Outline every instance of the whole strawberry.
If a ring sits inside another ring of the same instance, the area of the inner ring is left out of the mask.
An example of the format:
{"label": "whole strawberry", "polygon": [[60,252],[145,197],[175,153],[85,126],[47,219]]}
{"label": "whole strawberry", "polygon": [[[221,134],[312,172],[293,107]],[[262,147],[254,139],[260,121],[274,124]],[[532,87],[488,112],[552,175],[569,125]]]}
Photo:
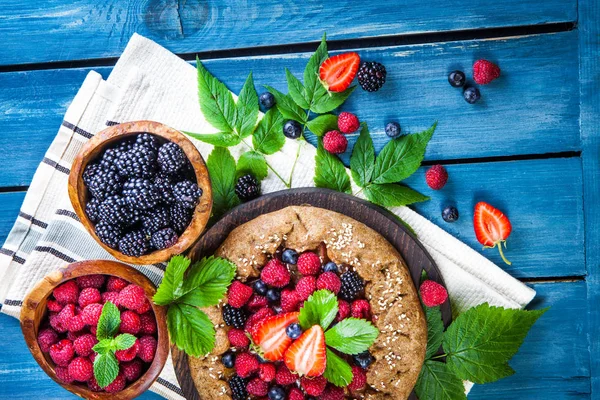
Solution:
{"label": "whole strawberry", "polygon": [[360,123],[358,119],[354,114],[347,112],[341,112],[338,117],[338,127],[341,132],[347,134],[352,133],[358,130],[360,126]]}
{"label": "whole strawberry", "polygon": [[441,285],[436,282],[430,280],[426,280],[421,284],[420,288],[420,292],[421,298],[424,304],[428,307],[433,307],[438,306],[444,303],[448,299],[448,294],[445,288]]}
{"label": "whole strawberry", "polygon": [[495,64],[491,62],[484,59],[480,59],[475,62],[473,66],[473,78],[475,82],[481,85],[489,84],[492,81],[500,76],[500,68]]}
{"label": "whole strawberry", "polygon": [[333,130],[326,133],[323,139],[323,145],[325,149],[330,153],[335,154],[340,154],[345,152],[347,148],[348,142],[347,138],[337,130]]}
{"label": "whole strawberry", "polygon": [[439,190],[443,188],[447,182],[448,178],[448,174],[445,168],[441,165],[435,165],[427,170],[426,175],[426,182],[429,187],[435,190]]}

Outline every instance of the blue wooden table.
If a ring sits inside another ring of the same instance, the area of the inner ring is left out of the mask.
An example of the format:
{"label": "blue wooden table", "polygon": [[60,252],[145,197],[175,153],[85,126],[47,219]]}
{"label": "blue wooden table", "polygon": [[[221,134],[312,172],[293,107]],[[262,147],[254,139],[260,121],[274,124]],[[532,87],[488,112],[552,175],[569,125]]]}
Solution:
{"label": "blue wooden table", "polygon": [[[514,225],[507,255],[514,263],[504,269],[539,292],[533,307],[551,306],[550,310],[535,326],[512,364],[517,374],[493,384],[474,387],[470,399],[577,399],[600,398],[600,161],[600,8],[597,0],[435,0],[340,1],[194,0],[5,0],[0,5],[0,244],[4,241],[14,221],[33,174],[61,123],[62,116],[88,71],[97,70],[106,78],[132,33],[137,32],[155,40],[189,61],[198,53],[211,71],[237,93],[250,69],[258,86],[268,84],[285,91],[284,66],[300,76],[307,57],[324,31],[328,32],[330,50],[357,49],[363,59],[380,61],[388,68],[388,83],[375,95],[358,90],[344,107],[369,123],[378,150],[387,142],[382,128],[391,119],[398,120],[406,131],[416,131],[438,120],[440,125],[426,153],[426,164],[443,163],[452,177],[444,190],[432,194],[424,185],[424,170],[411,177],[409,184],[432,196],[432,200],[415,209],[476,249],[480,249],[471,225],[474,202],[485,200],[505,211]],[[70,395],[47,377],[29,354],[16,320],[0,314],[0,399],[64,399]],[[446,81],[446,73],[454,68],[470,72],[473,61],[481,57],[498,62],[503,77],[482,89],[482,101],[471,106]],[[461,219],[453,225],[443,223],[440,210],[447,204],[457,205]],[[488,250],[483,254],[502,266],[498,254]],[[142,398],[158,398],[149,392]]]}

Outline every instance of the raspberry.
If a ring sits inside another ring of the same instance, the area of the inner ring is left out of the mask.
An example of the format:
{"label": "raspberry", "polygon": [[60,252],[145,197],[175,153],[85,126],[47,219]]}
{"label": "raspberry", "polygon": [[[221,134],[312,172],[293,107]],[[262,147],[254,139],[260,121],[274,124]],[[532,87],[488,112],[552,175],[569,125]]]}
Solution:
{"label": "raspberry", "polygon": [[300,298],[294,290],[284,289],[281,294],[281,300],[280,304],[283,312],[291,312],[297,310],[300,303]]}
{"label": "raspberry", "polygon": [[336,294],[339,293],[341,286],[341,282],[338,276],[333,272],[325,272],[319,276],[317,280],[317,289],[321,290],[323,289],[328,290]]}
{"label": "raspberry", "polygon": [[79,337],[87,333],[85,330],[86,329],[84,329],[80,331],[68,332],[67,333],[67,339],[68,339],[73,342]]}
{"label": "raspberry", "polygon": [[256,357],[249,353],[245,352],[240,354],[236,357],[235,364],[235,369],[237,374],[242,378],[246,378],[259,369],[259,363]]}
{"label": "raspberry", "polygon": [[93,346],[98,342],[95,336],[91,334],[83,334],[75,339],[73,342],[73,346],[76,353],[80,356],[89,356],[93,351]]}
{"label": "raspberry", "polygon": [[110,302],[116,305],[120,305],[118,303],[118,298],[119,292],[111,292],[113,291],[109,292],[102,293],[102,303]]}
{"label": "raspberry", "polygon": [[236,280],[231,285],[228,290],[228,302],[232,307],[236,308],[240,308],[244,306],[248,301],[252,295],[253,291],[252,288]]}
{"label": "raspberry", "polygon": [[76,304],[79,294],[79,289],[75,280],[70,280],[54,289],[53,293],[54,297],[59,303],[64,305],[71,303]]}
{"label": "raspberry", "polygon": [[345,152],[347,148],[348,142],[347,138],[342,134],[338,131],[334,130],[326,133],[323,139],[323,145],[326,151],[333,154],[340,154]]}
{"label": "raspberry", "polygon": [[303,392],[299,389],[295,387],[292,387],[289,392],[288,395],[287,399],[290,400],[304,400],[305,398]]}
{"label": "raspberry", "polygon": [[248,333],[252,334],[254,330],[262,320],[268,317],[275,315],[275,313],[270,307],[266,307],[259,310],[254,314],[249,317],[245,324],[244,329]]}
{"label": "raspberry", "polygon": [[351,383],[347,386],[349,390],[353,391],[362,389],[366,386],[366,382],[367,380],[365,371],[361,368],[357,366],[352,366],[352,370],[353,376]]}
{"label": "raspberry", "polygon": [[448,179],[448,174],[445,168],[441,165],[435,165],[427,170],[426,175],[426,182],[429,187],[435,190],[439,190],[444,187]]}
{"label": "raspberry", "polygon": [[67,323],[71,318],[75,316],[75,305],[73,304],[68,304],[64,306],[64,307],[57,315],[58,318],[62,324],[66,327],[67,327]]}
{"label": "raspberry", "polygon": [[58,333],[51,328],[47,328],[39,332],[38,337],[38,343],[42,352],[48,352],[51,346],[58,342]]}
{"label": "raspberry", "polygon": [[55,313],[57,314],[51,315],[49,317],[49,321],[52,328],[56,331],[62,333],[67,331],[66,325],[62,322],[62,320],[59,316],[60,313]]}
{"label": "raspberry", "polygon": [[119,292],[127,286],[130,284],[126,281],[118,277],[112,276],[111,275],[108,279],[106,289],[107,292]]}
{"label": "raspberry", "polygon": [[420,289],[421,298],[424,304],[428,307],[433,307],[438,306],[442,304],[447,300],[448,296],[447,290],[441,285],[436,282],[430,280],[426,280],[421,284]]}
{"label": "raspberry", "polygon": [[285,364],[280,364],[277,370],[275,378],[276,383],[283,386],[290,385],[296,382],[298,376],[290,371]]}
{"label": "raspberry", "polygon": [[93,287],[84,288],[79,294],[78,303],[81,308],[84,308],[88,305],[94,303],[98,303],[102,301],[101,295],[98,289]]}
{"label": "raspberry", "polygon": [[151,310],[152,307],[151,304],[147,298],[146,298],[143,306],[135,310],[135,312],[139,314],[143,314]]}
{"label": "raspberry", "polygon": [[113,382],[104,388],[105,391],[109,393],[115,393],[120,391],[124,389],[126,384],[126,379],[122,373],[119,373]]}
{"label": "raspberry", "polygon": [[89,389],[94,392],[102,392],[104,389],[101,388],[98,384],[95,378],[96,377],[92,377],[87,383]]}
{"label": "raspberry", "polygon": [[76,282],[80,289],[90,288],[96,288],[98,289],[102,287],[105,281],[105,276],[100,274],[96,274],[90,275],[83,276],[76,278]]}
{"label": "raspberry", "polygon": [[339,322],[349,317],[351,313],[351,308],[349,303],[343,300],[338,300],[338,313],[336,317],[336,321]]}
{"label": "raspberry", "polygon": [[345,396],[344,389],[340,387],[336,387],[332,385],[328,385],[324,391],[319,397],[319,400],[344,400]]}
{"label": "raspberry", "polygon": [[360,125],[358,118],[354,114],[347,112],[343,112],[339,114],[337,124],[338,122],[338,127],[341,132],[346,134],[354,132],[359,129]]}
{"label": "raspberry", "polygon": [[473,78],[475,82],[481,85],[489,84],[492,81],[500,76],[500,68],[495,64],[491,62],[484,59],[480,59],[475,62],[473,66]]}
{"label": "raspberry", "polygon": [[138,339],[139,344],[138,355],[140,359],[145,362],[151,362],[154,358],[157,346],[157,341],[154,337],[150,336],[144,336]]}
{"label": "raspberry", "polygon": [[317,396],[321,394],[324,390],[327,384],[327,380],[322,376],[316,376],[318,377],[310,378],[306,377],[302,377],[300,381],[302,387],[306,393],[313,396]]}
{"label": "raspberry", "polygon": [[97,326],[91,326],[90,329],[90,333],[94,335],[98,334],[97,333]]}
{"label": "raspberry", "polygon": [[247,384],[246,388],[249,394],[256,396],[266,396],[269,388],[267,383],[258,378],[256,378],[252,380]]}
{"label": "raspberry", "polygon": [[85,307],[82,311],[81,315],[84,323],[93,326],[97,325],[99,319],[102,311],[102,305],[96,303],[94,304],[90,304]]}
{"label": "raspberry", "polygon": [[47,307],[49,311],[54,312],[59,312],[62,310],[63,306],[64,305],[62,305],[56,301],[52,300],[48,300],[47,303]]}
{"label": "raspberry", "polygon": [[68,372],[71,377],[76,381],[83,382],[87,381],[93,377],[93,365],[91,361],[87,358],[83,357],[77,357],[70,362],[68,366]]}
{"label": "raspberry", "polygon": [[233,328],[228,331],[227,335],[231,346],[235,347],[244,348],[250,345],[250,341],[246,335],[244,331],[240,329]]}
{"label": "raspberry", "polygon": [[264,363],[259,365],[259,370],[258,374],[259,378],[266,382],[270,382],[274,380],[276,375],[276,369],[274,364],[270,363]]}
{"label": "raspberry", "polygon": [[138,340],[136,340],[133,346],[132,346],[128,349],[122,350],[118,350],[115,352],[115,356],[119,362],[125,362],[133,360],[138,354],[140,346]]}
{"label": "raspberry", "polygon": [[306,301],[314,292],[317,288],[317,279],[313,276],[304,276],[298,280],[295,290],[299,297],[300,301]]}
{"label": "raspberry", "polygon": [[371,310],[370,305],[367,300],[355,300],[351,305],[351,314],[353,318],[364,319],[371,320]]}
{"label": "raspberry", "polygon": [[135,310],[143,306],[146,299],[144,289],[139,286],[131,284],[126,287],[119,293],[118,300],[118,304],[126,308],[131,310]]}
{"label": "raspberry", "polygon": [[289,284],[290,280],[290,274],[285,265],[280,261],[276,259],[272,259],[266,264],[261,272],[261,280],[268,285],[280,288],[284,287]]}
{"label": "raspberry", "polygon": [[85,328],[85,323],[83,319],[82,315],[76,315],[67,320],[66,325],[67,329],[71,332],[75,332],[80,331]]}
{"label": "raspberry", "polygon": [[49,353],[51,358],[57,366],[67,366],[73,357],[74,355],[74,349],[71,341],[67,339],[64,339],[50,346]]}
{"label": "raspberry", "polygon": [[141,323],[139,315],[136,312],[127,310],[121,313],[120,318],[121,320],[120,329],[119,329],[121,333],[127,333],[135,335],[140,331],[141,327]]}
{"label": "raspberry", "polygon": [[315,275],[319,273],[321,268],[321,261],[318,255],[312,252],[305,252],[300,255],[298,259],[297,266],[299,272],[303,275]]}
{"label": "raspberry", "polygon": [[154,316],[151,312],[147,312],[140,315],[140,328],[139,333],[146,335],[152,335],[156,333],[157,327],[156,320]]}
{"label": "raspberry", "polygon": [[68,368],[66,367],[57,366],[56,368],[55,366],[55,374],[56,376],[61,382],[66,383],[71,383],[75,380],[69,375]]}
{"label": "raspberry", "polygon": [[248,308],[252,311],[254,311],[262,308],[267,306],[268,305],[268,301],[266,297],[255,294],[254,294],[248,303]]}
{"label": "raspberry", "polygon": [[120,364],[121,370],[126,380],[131,382],[137,380],[141,375],[143,365],[140,359],[135,359],[129,362],[123,362]]}

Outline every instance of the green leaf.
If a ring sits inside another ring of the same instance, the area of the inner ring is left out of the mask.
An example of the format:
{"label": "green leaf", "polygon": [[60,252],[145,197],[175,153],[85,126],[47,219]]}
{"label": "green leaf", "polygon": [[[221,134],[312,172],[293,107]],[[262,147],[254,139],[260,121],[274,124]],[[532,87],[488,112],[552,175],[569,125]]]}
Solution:
{"label": "green leaf", "polygon": [[119,372],[119,365],[115,356],[113,352],[109,352],[105,354],[98,354],[95,358],[93,365],[94,376],[97,382],[100,387],[104,388],[109,385],[114,381],[117,376]]}
{"label": "green leaf", "polygon": [[331,292],[327,290],[318,290],[311,295],[304,303],[300,311],[299,317],[299,322],[304,331],[314,325],[319,324],[324,330],[328,328],[335,318],[338,312],[338,303],[335,295]]}
{"label": "green leaf", "polygon": [[254,130],[259,112],[258,97],[254,85],[252,73],[250,73],[241,90],[236,105],[236,129],[240,137],[243,138],[250,136]]}
{"label": "green leaf", "polygon": [[97,332],[96,336],[99,341],[109,338],[113,338],[117,332],[119,328],[120,324],[120,312],[116,305],[109,301],[104,304],[97,326]]}
{"label": "green leaf", "polygon": [[515,373],[507,363],[517,352],[530,329],[540,316],[545,313],[548,309],[527,311],[518,309],[506,309],[499,307],[493,307],[485,303],[468,310],[457,317],[444,334],[443,348],[447,356],[446,362],[449,368],[461,379],[481,384],[495,381]]}
{"label": "green leaf", "polygon": [[420,400],[467,400],[463,383],[446,364],[439,362],[429,360],[424,363],[415,387],[415,392]]}
{"label": "green leaf", "polygon": [[370,183],[374,168],[375,162],[375,152],[372,139],[369,132],[367,124],[363,122],[359,138],[354,146],[350,160],[351,173],[354,181],[358,186],[363,187]]}
{"label": "green leaf", "polygon": [[114,338],[114,342],[115,350],[125,350],[130,348],[135,344],[136,338],[135,336],[125,333],[127,334],[121,334],[117,336]]}
{"label": "green leaf", "polygon": [[345,167],[339,158],[328,152],[323,147],[322,141],[319,142],[315,159],[316,163],[314,182],[316,187],[327,188],[346,193],[351,193],[351,184]]}
{"label": "green leaf", "polygon": [[224,296],[235,275],[236,267],[233,263],[226,259],[212,256],[203,259],[192,266],[188,274],[184,285],[185,295],[180,298],[178,302],[198,307],[206,307],[216,305]]}
{"label": "green leaf", "polygon": [[172,304],[169,308],[167,314],[167,326],[171,340],[179,349],[184,351],[189,355],[198,357],[208,354],[213,350],[215,343],[215,330],[213,324],[204,312],[195,307],[184,304]]}
{"label": "green leaf", "polygon": [[236,106],[231,93],[225,85],[208,72],[197,57],[197,74],[199,103],[202,112],[207,121],[219,131],[227,133],[233,132],[236,122]]}
{"label": "green leaf", "polygon": [[309,103],[307,102],[305,90],[301,82],[285,67],[286,76],[288,87],[288,92],[290,96],[294,101],[297,105],[304,109],[309,109]]}
{"label": "green leaf", "polygon": [[305,68],[303,77],[304,81],[304,85],[308,106],[303,108],[308,108],[318,98],[328,91],[323,86],[319,78],[319,70],[321,65],[328,57],[327,45],[326,40],[326,35],[324,34],[321,42],[314,54],[310,58]]}
{"label": "green leaf", "polygon": [[373,174],[373,182],[379,184],[397,182],[403,180],[411,175],[418,169],[425,154],[426,147],[434,132],[437,124],[437,121],[432,127],[422,132],[403,136],[398,139],[390,140],[382,150],[377,157]]}
{"label": "green leaf", "polygon": [[368,200],[383,207],[403,206],[415,203],[429,200],[429,197],[423,195],[409,187],[397,184],[370,184],[363,189]]}
{"label": "green leaf", "polygon": [[237,145],[242,142],[240,136],[235,133],[222,133],[204,134],[182,131],[187,135],[191,137],[201,141],[215,146],[224,147],[231,147]]}
{"label": "green leaf", "polygon": [[379,333],[378,329],[370,322],[362,319],[352,318],[347,318],[340,322],[325,333],[325,338],[326,344],[345,354],[357,354],[366,351],[375,341]]}
{"label": "green leaf", "polygon": [[307,126],[310,131],[317,136],[322,136],[329,131],[338,129],[337,120],[338,120],[338,116],[331,114],[324,114],[317,117],[307,122]]}
{"label": "green leaf", "polygon": [[113,340],[114,339],[108,338],[101,340],[97,343],[92,348],[96,353],[103,354],[107,353],[111,351],[114,351]]}
{"label": "green leaf", "polygon": [[346,100],[354,90],[357,86],[353,86],[341,92],[330,92],[323,89],[323,92],[318,92],[315,97],[312,103],[310,110],[315,113],[320,114],[331,112],[337,108],[346,101]]}
{"label": "green leaf", "polygon": [[285,143],[285,137],[283,134],[283,116],[274,107],[267,112],[259,123],[252,137],[253,146],[256,151],[267,155],[272,154],[280,150]]}
{"label": "green leaf", "polygon": [[255,151],[248,151],[243,153],[238,160],[237,167],[237,176],[241,176],[250,173],[255,176],[259,180],[265,179],[268,174],[268,167],[265,159],[263,155]]}
{"label": "green leaf", "polygon": [[323,376],[332,384],[339,387],[345,387],[349,385],[352,380],[353,376],[352,370],[349,364],[343,359],[329,349],[326,350],[326,368]]}
{"label": "green leaf", "polygon": [[239,199],[235,193],[236,173],[236,163],[230,152],[226,148],[220,147],[215,147],[207,159],[207,166],[212,183],[213,195],[213,214],[219,216],[233,207],[239,204]]}
{"label": "green leaf", "polygon": [[276,106],[283,118],[287,120],[292,119],[304,124],[307,118],[306,112],[299,106],[295,103],[291,96],[284,94],[273,88],[269,86],[264,86],[270,93],[274,95],[276,102]]}
{"label": "green leaf", "polygon": [[427,307],[422,305],[424,311],[427,319],[428,335],[427,347],[425,359],[428,360],[437,353],[441,346],[444,334],[444,328],[441,311],[439,306],[435,307]]}
{"label": "green leaf", "polygon": [[171,258],[168,263],[162,280],[153,298],[154,303],[160,305],[168,305],[184,294],[183,289],[183,279],[185,272],[191,263],[190,259],[182,255],[176,255]]}

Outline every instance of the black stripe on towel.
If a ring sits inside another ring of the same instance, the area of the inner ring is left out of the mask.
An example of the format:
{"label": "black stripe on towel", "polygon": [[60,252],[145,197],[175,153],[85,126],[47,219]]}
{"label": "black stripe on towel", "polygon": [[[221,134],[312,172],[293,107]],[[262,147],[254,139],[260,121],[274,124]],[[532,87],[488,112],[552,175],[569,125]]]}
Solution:
{"label": "black stripe on towel", "polygon": [[14,261],[22,265],[24,264],[26,260],[21,257],[20,257],[16,255],[13,256],[13,261]]}
{"label": "black stripe on towel", "polygon": [[120,122],[113,121],[107,120],[109,121],[106,121],[105,125],[108,126],[112,126],[120,124],[118,123]]}
{"label": "black stripe on towel", "polygon": [[15,252],[11,250],[4,248],[0,248],[0,254],[3,254],[10,257],[14,256]]}
{"label": "black stripe on towel", "polygon": [[27,219],[25,220],[31,221],[32,224],[39,226],[45,229],[46,227],[47,229],[48,224],[35,218],[34,217],[23,212],[19,212],[18,216],[19,215],[22,218]]}
{"label": "black stripe on towel", "polygon": [[24,301],[18,300],[10,300],[6,299],[4,302],[4,305],[11,306],[22,306],[23,302]]}
{"label": "black stripe on towel", "polygon": [[63,120],[62,125],[67,128],[89,139],[93,136],[92,134],[84,130],[69,122],[65,120]]}
{"label": "black stripe on towel", "polygon": [[158,383],[166,387],[170,390],[180,395],[181,396],[185,397],[185,395],[182,390],[173,384],[169,382],[164,379],[159,377],[156,381]]}
{"label": "black stripe on towel", "polygon": [[68,175],[70,172],[71,171],[67,168],[60,165],[56,162],[47,158],[45,158],[41,161],[44,163],[51,166],[60,172],[61,172]]}
{"label": "black stripe on towel", "polygon": [[53,248],[46,246],[36,246],[35,249],[36,251],[48,253],[54,255],[54,256],[63,260],[70,263],[75,262],[76,260],[64,254]]}
{"label": "black stripe on towel", "polygon": [[59,209],[57,209],[56,212],[57,215],[66,216],[71,218],[79,222],[81,222],[80,221],[77,215],[73,212],[69,210]]}

